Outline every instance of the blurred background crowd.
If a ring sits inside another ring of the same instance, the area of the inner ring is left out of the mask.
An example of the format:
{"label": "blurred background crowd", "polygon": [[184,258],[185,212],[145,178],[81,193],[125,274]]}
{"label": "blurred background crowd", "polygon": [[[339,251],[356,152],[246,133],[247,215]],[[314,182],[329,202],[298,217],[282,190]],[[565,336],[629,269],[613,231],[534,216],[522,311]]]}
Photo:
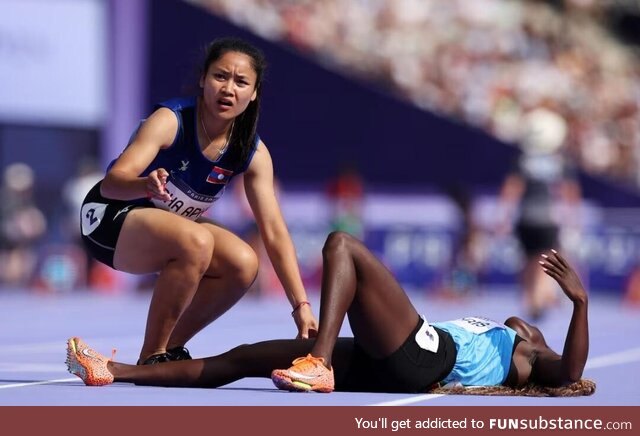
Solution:
{"label": "blurred background crowd", "polygon": [[333,68],[394,92],[401,98],[429,111],[446,115],[483,128],[504,141],[517,142],[521,116],[532,108],[543,106],[560,114],[567,130],[566,150],[577,163],[590,172],[613,178],[638,188],[640,184],[640,135],[638,127],[640,96],[640,65],[636,49],[621,39],[625,31],[615,18],[622,8],[640,10],[638,3],[585,0],[531,1],[479,0],[475,1],[399,0],[312,1],[262,0],[192,0],[271,40],[283,42]]}
{"label": "blurred background crowd", "polygon": [[[230,34],[251,39],[264,49],[273,68],[267,76],[265,102],[259,131],[275,157],[279,193],[298,251],[303,275],[311,292],[318,287],[321,242],[329,231],[340,228],[365,240],[409,288],[457,297],[488,287],[514,286],[526,270],[527,254],[517,230],[519,221],[557,228],[562,248],[577,262],[592,288],[640,301],[640,3],[633,0],[473,0],[196,0],[182,1],[104,0],[0,0],[0,158],[2,200],[0,206],[0,291],[65,292],[91,290],[115,292],[148,287],[153,278],[139,282],[90,261],[79,242],[79,208],[85,193],[103,175],[105,164],[119,153],[139,119],[145,117],[157,100],[177,96],[197,66],[196,51],[213,38]],[[258,240],[241,190],[235,187],[213,208],[212,217],[241,233],[249,242]],[[253,295],[283,295],[263,253],[263,266]]]}

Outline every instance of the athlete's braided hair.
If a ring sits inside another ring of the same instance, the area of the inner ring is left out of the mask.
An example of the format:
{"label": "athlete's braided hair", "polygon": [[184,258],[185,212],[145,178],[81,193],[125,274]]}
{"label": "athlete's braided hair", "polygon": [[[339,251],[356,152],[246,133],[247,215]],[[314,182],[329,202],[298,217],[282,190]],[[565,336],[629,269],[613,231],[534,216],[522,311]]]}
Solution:
{"label": "athlete's braided hair", "polygon": [[519,388],[513,388],[504,386],[474,387],[473,388],[460,386],[451,388],[438,387],[429,391],[432,394],[478,395],[491,396],[523,396],[546,397],[565,397],[588,396],[594,394],[597,385],[592,380],[582,379],[571,384],[559,387],[547,387],[534,384],[529,384]]}
{"label": "athlete's braided hair", "polygon": [[251,60],[251,64],[256,74],[255,88],[256,92],[256,99],[249,103],[245,111],[236,118],[230,141],[229,155],[236,166],[240,166],[244,164],[249,156],[255,141],[262,90],[262,82],[267,65],[264,54],[259,49],[243,39],[231,37],[214,39],[208,46],[200,75],[204,76],[207,72],[210,65],[228,52],[238,52],[247,55]]}

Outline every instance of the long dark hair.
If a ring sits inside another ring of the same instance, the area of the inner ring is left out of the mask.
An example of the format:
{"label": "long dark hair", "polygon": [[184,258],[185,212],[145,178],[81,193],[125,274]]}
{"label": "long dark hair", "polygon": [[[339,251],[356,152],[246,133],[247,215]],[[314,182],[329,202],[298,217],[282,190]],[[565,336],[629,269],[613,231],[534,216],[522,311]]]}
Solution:
{"label": "long dark hair", "polygon": [[211,63],[215,62],[228,52],[238,52],[247,55],[251,60],[251,64],[257,76],[255,85],[256,99],[249,103],[245,111],[236,118],[230,140],[231,146],[229,152],[236,168],[244,165],[250,154],[255,142],[262,90],[262,82],[267,65],[265,57],[261,50],[244,40],[232,37],[226,37],[213,40],[207,47],[204,61],[202,65],[201,77],[205,76]]}

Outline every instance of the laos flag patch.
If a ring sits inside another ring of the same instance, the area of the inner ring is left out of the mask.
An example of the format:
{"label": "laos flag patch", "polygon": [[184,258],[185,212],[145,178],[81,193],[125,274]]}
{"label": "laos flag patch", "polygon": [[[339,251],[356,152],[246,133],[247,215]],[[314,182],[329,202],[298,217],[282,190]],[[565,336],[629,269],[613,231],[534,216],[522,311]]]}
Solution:
{"label": "laos flag patch", "polygon": [[208,176],[206,180],[208,183],[217,184],[227,184],[234,172],[217,166],[214,166],[212,170]]}

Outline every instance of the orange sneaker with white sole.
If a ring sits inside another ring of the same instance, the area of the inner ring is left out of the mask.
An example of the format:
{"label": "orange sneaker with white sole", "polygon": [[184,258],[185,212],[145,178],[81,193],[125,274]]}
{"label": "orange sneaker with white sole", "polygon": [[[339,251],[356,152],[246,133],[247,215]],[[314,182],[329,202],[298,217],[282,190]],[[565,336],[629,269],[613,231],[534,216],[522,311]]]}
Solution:
{"label": "orange sneaker with white sole", "polygon": [[324,364],[324,359],[313,357],[310,353],[305,357],[301,357],[292,361],[293,365],[289,368],[285,370],[273,370],[271,376],[273,382],[277,388],[283,390],[304,392],[309,391],[328,393],[334,391],[334,376],[333,369],[328,369]]}
{"label": "orange sneaker with white sole", "polygon": [[100,386],[113,383],[114,378],[107,368],[107,363],[112,360],[115,355],[115,349],[113,350],[111,360],[92,349],[78,337],[71,337],[67,343],[67,356],[66,363],[69,372],[79,377],[87,386]]}

